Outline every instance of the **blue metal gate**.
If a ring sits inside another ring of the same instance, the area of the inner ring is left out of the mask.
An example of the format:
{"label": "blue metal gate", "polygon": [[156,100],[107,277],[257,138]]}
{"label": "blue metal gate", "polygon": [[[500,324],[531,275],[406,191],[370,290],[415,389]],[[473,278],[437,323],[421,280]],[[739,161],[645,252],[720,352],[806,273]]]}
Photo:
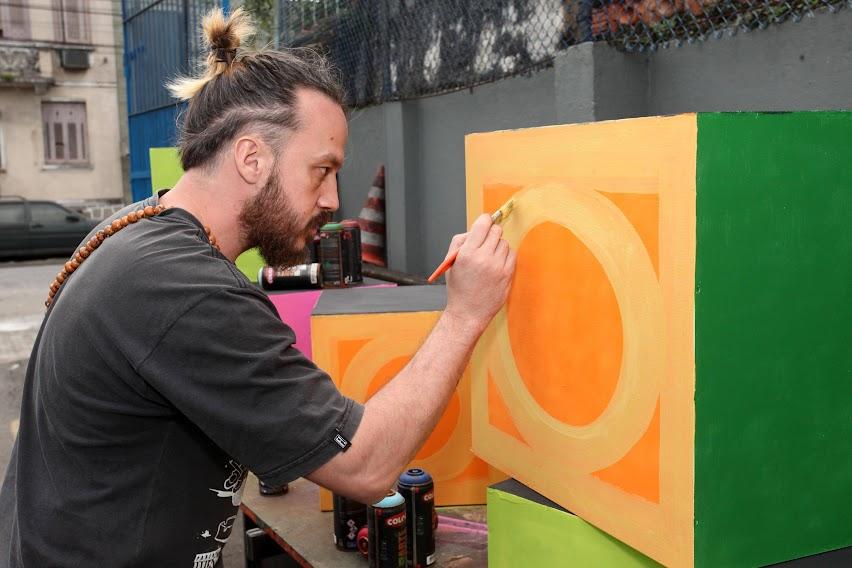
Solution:
{"label": "blue metal gate", "polygon": [[219,5],[228,11],[228,0],[122,0],[125,48],[124,57],[129,123],[130,163],[130,180],[133,199],[138,200],[151,194],[149,148],[175,145],[179,115],[183,105],[173,100],[164,85],[176,76],[190,72],[201,54],[200,20],[209,9]]}

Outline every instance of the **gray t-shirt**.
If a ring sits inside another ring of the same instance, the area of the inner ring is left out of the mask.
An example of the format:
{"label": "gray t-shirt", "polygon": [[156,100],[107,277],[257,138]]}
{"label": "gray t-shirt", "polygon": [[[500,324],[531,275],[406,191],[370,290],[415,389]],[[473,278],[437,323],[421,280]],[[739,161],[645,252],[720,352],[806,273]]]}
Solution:
{"label": "gray t-shirt", "polygon": [[[278,486],[314,471],[340,451],[338,434],[351,441],[364,409],[341,395],[327,375],[293,347],[295,333],[281,321],[272,303],[210,244],[200,223],[185,210],[171,209],[157,217],[142,220],[107,239],[64,284],[46,315],[27,368],[19,433],[0,493],[0,567],[128,566],[205,568],[215,566],[231,531],[248,469],[269,485]],[[135,207],[155,202],[155,197]]]}

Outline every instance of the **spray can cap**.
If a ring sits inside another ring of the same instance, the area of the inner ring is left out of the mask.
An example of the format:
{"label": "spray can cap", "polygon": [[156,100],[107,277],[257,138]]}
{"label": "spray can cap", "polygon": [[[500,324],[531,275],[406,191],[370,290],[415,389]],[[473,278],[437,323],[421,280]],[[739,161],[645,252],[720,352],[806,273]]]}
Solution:
{"label": "spray can cap", "polygon": [[383,499],[378,502],[373,504],[372,506],[378,508],[388,508],[397,506],[405,502],[403,497],[399,493],[395,491],[389,491],[387,495]]}
{"label": "spray can cap", "polygon": [[430,474],[421,468],[410,468],[399,476],[399,484],[411,486],[423,485],[432,481],[432,478]]}

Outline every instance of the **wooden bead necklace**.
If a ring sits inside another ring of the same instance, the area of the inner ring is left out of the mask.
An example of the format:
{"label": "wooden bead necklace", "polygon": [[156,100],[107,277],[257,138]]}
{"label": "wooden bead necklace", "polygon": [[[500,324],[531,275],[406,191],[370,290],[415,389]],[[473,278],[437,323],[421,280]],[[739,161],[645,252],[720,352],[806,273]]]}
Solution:
{"label": "wooden bead necklace", "polygon": [[[127,226],[145,218],[154,217],[164,212],[167,208],[164,204],[155,206],[147,206],[142,209],[129,213],[107,225],[104,229],[100,230],[82,246],[64,266],[51,284],[45,306],[49,307],[62,284],[73,272],[77,270],[84,260],[90,256],[105,240]],[[209,227],[205,225],[204,229],[212,246],[219,250],[216,239]]]}

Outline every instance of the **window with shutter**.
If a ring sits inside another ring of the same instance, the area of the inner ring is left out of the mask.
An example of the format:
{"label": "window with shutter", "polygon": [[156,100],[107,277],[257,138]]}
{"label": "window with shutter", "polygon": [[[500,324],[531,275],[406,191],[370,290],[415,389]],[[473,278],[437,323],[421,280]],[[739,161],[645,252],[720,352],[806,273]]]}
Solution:
{"label": "window with shutter", "polygon": [[86,0],[61,0],[62,10],[63,29],[64,41],[72,43],[87,43],[90,41],[89,32],[88,9]]}
{"label": "window with shutter", "polygon": [[6,2],[0,3],[0,37],[11,39],[31,39],[28,0],[17,0],[14,2]]}
{"label": "window with shutter", "polygon": [[7,166],[4,127],[2,120],[2,115],[0,115],[0,171],[5,171]]}
{"label": "window with shutter", "polygon": [[44,151],[46,164],[68,164],[77,165],[89,163],[86,140],[87,123],[85,103],[66,103],[44,102],[42,108],[44,131]]}

